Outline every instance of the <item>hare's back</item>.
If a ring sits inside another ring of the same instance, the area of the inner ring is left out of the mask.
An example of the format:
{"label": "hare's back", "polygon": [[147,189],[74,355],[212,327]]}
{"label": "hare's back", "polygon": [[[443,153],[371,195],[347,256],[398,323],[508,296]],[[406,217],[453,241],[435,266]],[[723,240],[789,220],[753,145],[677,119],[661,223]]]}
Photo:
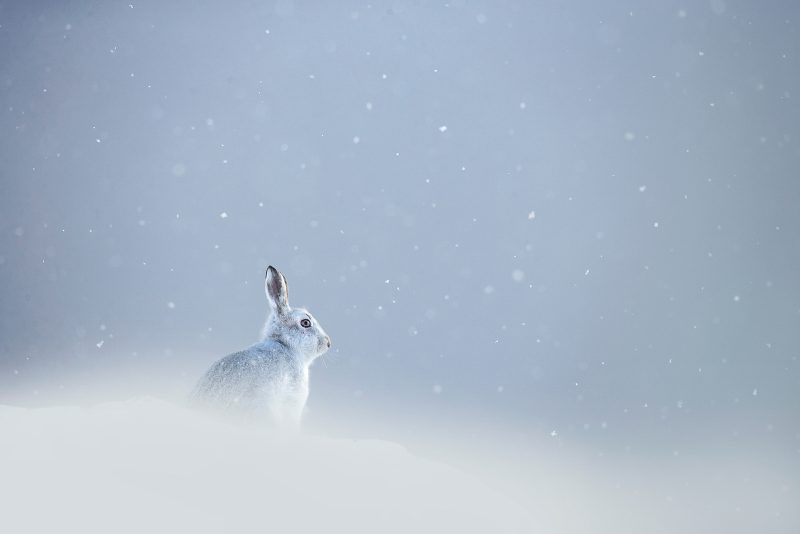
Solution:
{"label": "hare's back", "polygon": [[230,354],[217,361],[206,373],[199,383],[195,393],[196,400],[206,403],[228,405],[246,400],[276,376],[280,374],[283,363],[282,355],[269,347],[256,345],[247,349]]}

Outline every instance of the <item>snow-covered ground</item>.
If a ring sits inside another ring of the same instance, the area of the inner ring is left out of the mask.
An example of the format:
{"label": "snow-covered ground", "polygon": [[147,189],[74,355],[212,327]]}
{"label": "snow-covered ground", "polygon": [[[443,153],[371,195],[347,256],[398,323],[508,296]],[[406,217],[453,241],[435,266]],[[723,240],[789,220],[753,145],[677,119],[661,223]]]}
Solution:
{"label": "snow-covered ground", "polygon": [[2,407],[0,417],[3,439],[0,448],[0,499],[4,532],[286,532],[455,532],[526,531],[532,522],[522,507],[487,488],[475,479],[446,466],[416,458],[397,445],[374,441],[355,441],[304,436],[276,435],[264,429],[217,421],[156,399],[98,405],[91,409],[68,408],[24,409]]}
{"label": "snow-covered ground", "polygon": [[[660,469],[644,462],[613,468],[531,455],[530,464],[484,477],[417,456],[398,445],[380,441],[331,438],[302,434],[277,434],[263,427],[221,421],[156,398],[100,404],[90,408],[56,407],[32,409],[0,406],[0,531],[12,533],[231,532],[537,532],[750,532],[791,532],[798,523],[792,474],[776,472],[768,463],[714,454],[676,470]],[[482,471],[499,459],[486,455]]]}

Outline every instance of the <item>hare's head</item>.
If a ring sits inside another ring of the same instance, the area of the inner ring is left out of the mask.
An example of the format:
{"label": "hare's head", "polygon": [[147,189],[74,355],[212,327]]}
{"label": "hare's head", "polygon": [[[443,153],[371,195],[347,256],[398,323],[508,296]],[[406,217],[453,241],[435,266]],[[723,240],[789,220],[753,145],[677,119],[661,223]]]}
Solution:
{"label": "hare's head", "polygon": [[290,308],[288,301],[288,286],[285,278],[275,267],[269,266],[266,273],[265,289],[271,309],[271,313],[265,326],[264,337],[278,340],[304,356],[305,360],[309,363],[317,357],[322,355],[329,349],[331,342],[330,338],[311,314],[303,308]]}

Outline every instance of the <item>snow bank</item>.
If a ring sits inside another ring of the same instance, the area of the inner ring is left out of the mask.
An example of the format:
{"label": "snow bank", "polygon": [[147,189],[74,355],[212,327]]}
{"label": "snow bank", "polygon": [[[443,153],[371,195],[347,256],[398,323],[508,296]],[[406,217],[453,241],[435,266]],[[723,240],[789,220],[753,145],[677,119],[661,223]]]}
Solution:
{"label": "snow bank", "polygon": [[726,444],[703,443],[676,456],[645,453],[615,459],[563,449],[549,455],[544,447],[510,458],[494,446],[475,451],[465,444],[448,446],[440,456],[460,469],[419,458],[397,445],[381,441],[337,439],[304,435],[277,435],[263,428],[215,419],[167,402],[151,399],[101,404],[91,408],[60,408],[25,409],[0,406],[0,533],[95,533],[311,532],[332,533],[525,532],[589,533],[798,532],[797,458],[766,457],[761,450],[738,450]]}
{"label": "snow bank", "polygon": [[99,405],[91,409],[71,408],[20,409],[0,406],[0,474],[3,532],[43,532],[333,532],[530,532],[531,521],[525,510],[469,476],[447,466],[419,459],[395,444],[373,441],[355,441],[294,435],[276,435],[264,429],[218,421],[162,401],[149,399]]}

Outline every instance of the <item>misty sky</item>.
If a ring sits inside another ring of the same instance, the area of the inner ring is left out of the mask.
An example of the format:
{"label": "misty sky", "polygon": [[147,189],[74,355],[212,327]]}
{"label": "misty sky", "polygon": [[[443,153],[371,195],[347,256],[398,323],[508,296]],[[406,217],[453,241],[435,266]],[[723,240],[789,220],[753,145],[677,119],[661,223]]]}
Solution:
{"label": "misty sky", "polygon": [[188,388],[215,359],[256,341],[267,310],[263,287],[264,268],[275,264],[288,278],[291,304],[308,306],[334,340],[332,352],[312,368],[310,410],[321,414],[380,412],[399,421],[423,413],[434,421],[489,422],[560,440],[627,447],[641,439],[667,449],[696,435],[735,445],[742,440],[768,444],[796,457],[800,446],[800,252],[800,167],[799,4],[792,2],[493,2],[132,2],[0,2],[0,403],[27,405],[80,397],[91,387],[136,376],[138,387],[104,390],[105,398]]}

